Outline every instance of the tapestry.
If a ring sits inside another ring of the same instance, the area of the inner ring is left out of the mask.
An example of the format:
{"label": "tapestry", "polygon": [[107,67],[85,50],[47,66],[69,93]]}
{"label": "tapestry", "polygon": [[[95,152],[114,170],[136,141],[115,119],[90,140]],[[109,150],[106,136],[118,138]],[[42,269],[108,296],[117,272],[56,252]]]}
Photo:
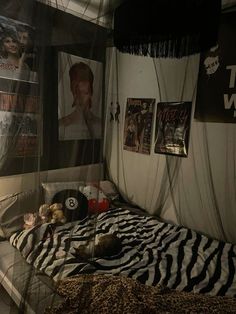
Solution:
{"label": "tapestry", "polygon": [[236,88],[235,84],[236,74],[236,47],[235,43],[236,23],[236,14],[234,13],[223,14],[219,34],[218,44],[206,52],[201,54],[198,79],[195,111],[194,118],[200,121],[211,122],[217,122],[232,123],[236,122]]}
{"label": "tapestry", "polygon": [[156,121],[155,143],[155,147],[154,149],[155,153],[176,155],[180,156],[187,157],[188,151],[188,146],[190,126],[191,116],[191,112],[192,102],[161,102],[157,104]]}
{"label": "tapestry", "polygon": [[151,136],[153,120],[153,114],[155,102],[155,99],[137,98],[128,98],[127,100],[125,117],[124,134],[124,149],[130,151],[146,154],[150,154],[151,144]]}
{"label": "tapestry", "polygon": [[36,83],[38,80],[36,69],[36,54],[37,56],[34,40],[35,34],[35,30],[29,25],[0,15],[0,78],[4,78],[14,80],[25,81],[33,83]]}
{"label": "tapestry", "polygon": [[59,135],[59,141],[69,140],[98,139],[102,137],[102,112],[103,70],[103,63],[62,52],[59,52],[58,57],[58,113]]}

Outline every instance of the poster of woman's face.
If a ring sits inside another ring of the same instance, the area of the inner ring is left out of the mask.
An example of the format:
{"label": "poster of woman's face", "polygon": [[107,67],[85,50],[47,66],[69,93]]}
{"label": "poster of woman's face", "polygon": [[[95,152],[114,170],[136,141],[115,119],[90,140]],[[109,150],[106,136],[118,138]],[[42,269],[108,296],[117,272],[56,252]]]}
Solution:
{"label": "poster of woman's face", "polygon": [[30,82],[37,82],[37,75],[35,67],[36,66],[35,61],[36,54],[34,44],[34,29],[27,24],[2,16],[0,16],[0,77],[9,79],[25,81]]}
{"label": "poster of woman's face", "polygon": [[102,63],[92,60],[69,54],[63,52],[59,52],[58,57],[58,106],[59,140],[69,140],[92,139],[96,139],[101,138],[102,128],[102,79]]}

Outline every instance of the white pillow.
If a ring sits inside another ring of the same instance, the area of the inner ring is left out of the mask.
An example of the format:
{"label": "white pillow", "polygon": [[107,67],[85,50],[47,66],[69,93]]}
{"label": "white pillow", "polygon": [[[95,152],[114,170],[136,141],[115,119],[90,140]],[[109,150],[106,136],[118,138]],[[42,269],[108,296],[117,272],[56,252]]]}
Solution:
{"label": "white pillow", "polygon": [[73,181],[71,182],[44,182],[41,184],[44,190],[44,202],[47,204],[51,204],[53,198],[56,193],[61,191],[63,190],[67,190],[69,189],[82,191],[85,185],[85,182],[81,181]]}

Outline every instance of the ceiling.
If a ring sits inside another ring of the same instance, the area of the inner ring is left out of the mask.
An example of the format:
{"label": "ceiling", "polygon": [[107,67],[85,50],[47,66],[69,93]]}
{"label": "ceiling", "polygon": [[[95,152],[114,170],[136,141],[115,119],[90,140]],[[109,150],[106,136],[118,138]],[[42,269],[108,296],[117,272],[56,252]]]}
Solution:
{"label": "ceiling", "polygon": [[[57,8],[66,12],[90,21],[103,26],[111,28],[112,26],[112,19],[113,13],[117,6],[125,0],[39,0],[37,1],[42,2]],[[236,5],[236,0],[222,0],[222,10],[225,11],[231,10],[232,8],[235,9]]]}
{"label": "ceiling", "polygon": [[40,2],[50,5],[66,12],[82,18],[84,19],[109,28],[112,26],[112,21],[113,13],[115,9],[123,0],[37,0]]}

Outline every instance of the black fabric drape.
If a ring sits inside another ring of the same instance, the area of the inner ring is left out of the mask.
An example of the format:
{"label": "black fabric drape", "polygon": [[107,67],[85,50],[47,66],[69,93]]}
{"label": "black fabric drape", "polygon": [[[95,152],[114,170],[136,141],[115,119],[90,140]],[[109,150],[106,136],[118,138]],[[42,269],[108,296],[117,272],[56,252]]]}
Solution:
{"label": "black fabric drape", "polygon": [[179,58],[185,56],[197,53],[208,49],[217,44],[218,31],[221,9],[221,0],[130,0],[126,0],[115,10],[114,17],[114,45],[122,52],[140,55],[148,55],[152,57],[175,57]]}

